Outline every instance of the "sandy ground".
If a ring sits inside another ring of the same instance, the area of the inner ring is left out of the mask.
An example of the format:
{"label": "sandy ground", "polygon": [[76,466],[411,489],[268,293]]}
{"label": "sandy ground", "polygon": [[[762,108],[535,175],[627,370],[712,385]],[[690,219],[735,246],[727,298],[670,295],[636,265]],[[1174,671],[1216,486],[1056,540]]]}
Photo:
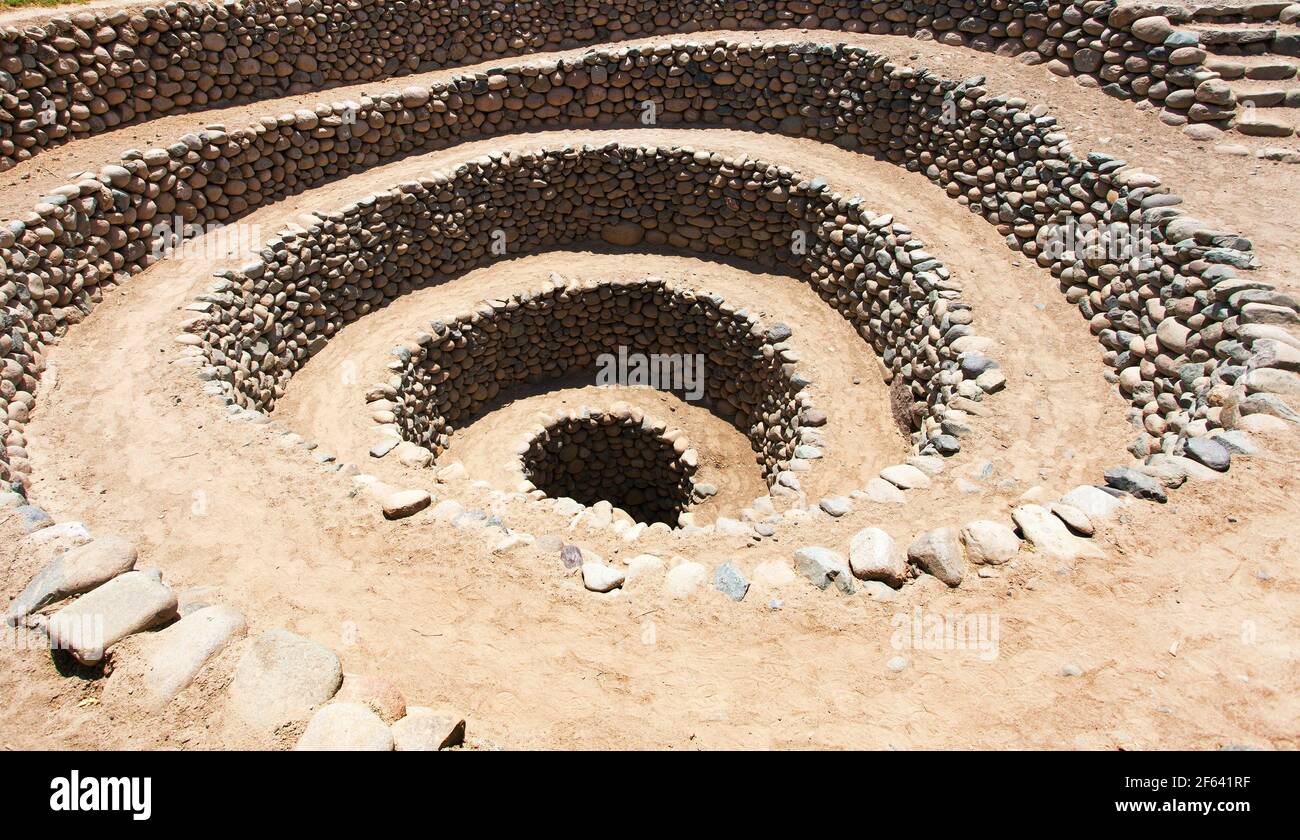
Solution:
{"label": "sandy ground", "polygon": [[[769,540],[677,533],[627,542],[606,530],[569,530],[567,517],[467,480],[438,485],[429,473],[365,459],[370,421],[361,396],[393,342],[433,316],[558,272],[586,279],[644,273],[717,290],[790,324],[843,444],[822,471],[827,481],[859,483],[901,443],[885,422],[874,357],[797,282],[691,258],[638,254],[635,261],[577,250],[512,259],[409,296],[351,326],[299,373],[269,427],[228,421],[185,367],[171,363],[183,308],[223,261],[191,258],[160,263],[114,292],[50,354],[58,375],[46,378],[28,435],[37,473],[32,495],[56,515],[139,540],[142,566],[157,566],[178,591],[244,609],[254,632],[282,625],[335,648],[348,671],[385,674],[415,703],[463,709],[474,733],[508,747],[895,747],[1210,748],[1233,744],[1294,749],[1298,735],[1297,610],[1294,436],[1279,441],[1211,485],[1182,489],[1168,506],[1134,504],[1097,540],[1106,558],[1065,564],[1029,552],[988,579],[972,575],[961,589],[909,586],[891,604],[815,590],[804,582],[754,589],[740,605],[709,591],[688,602],[669,601],[651,579],[606,597],[587,593],[551,552],[524,546],[497,555],[483,530],[458,530],[428,514],[385,523],[372,500],[279,435],[289,429],[384,479],[497,513],[511,529],[563,537],[616,562],[644,551],[752,570],[812,543],[843,550],[858,528],[880,526],[904,543],[923,529],[1006,515],[1022,499],[1052,498],[1119,462],[1132,433],[1084,323],[1047,274],[1005,248],[993,230],[916,174],[812,142],[729,130],[631,130],[546,133],[494,139],[389,164],[260,209],[243,221],[269,231],[310,209],[334,209],[363,194],[492,150],[611,140],[682,145],[745,154],[815,174],[909,224],[965,285],[978,332],[991,336],[1009,383],[932,489],[911,494],[903,507],[861,502],[838,523],[820,514],[783,524]],[[1080,150],[1105,149],[1166,178],[1198,216],[1251,235],[1273,281],[1296,287],[1289,219],[1300,175],[1286,165],[1220,156],[1129,106],[1015,62],[903,40],[856,37],[851,40],[958,75],[988,72],[992,87],[1050,103]],[[113,679],[57,675],[44,652],[5,647],[0,666],[0,744],[12,747],[219,747],[267,744],[228,721],[222,692],[240,645],[159,719],[99,699]],[[72,172],[201,123],[237,124],[311,99],[301,98],[161,121],[54,150],[0,177],[0,208],[8,215]],[[985,650],[915,650],[904,633],[918,608],[928,617],[968,615],[986,622]],[[46,558],[0,516],[6,566],[0,585],[12,597]],[[516,422],[502,415],[465,434],[463,462],[490,464],[495,441]],[[509,407],[524,413],[569,397],[554,392]],[[698,433],[726,452],[726,435],[701,420]],[[355,385],[339,383],[338,367],[350,359],[361,373]],[[973,493],[958,490],[959,478],[973,482],[986,461],[993,469]]]}

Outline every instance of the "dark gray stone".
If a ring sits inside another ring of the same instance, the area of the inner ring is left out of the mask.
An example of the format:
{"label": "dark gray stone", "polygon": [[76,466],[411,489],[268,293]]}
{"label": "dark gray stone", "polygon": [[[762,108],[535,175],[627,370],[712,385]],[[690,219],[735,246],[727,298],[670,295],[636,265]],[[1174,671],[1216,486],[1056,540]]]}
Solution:
{"label": "dark gray stone", "polygon": [[1230,468],[1231,453],[1228,448],[1221,443],[1209,437],[1194,437],[1187,440],[1185,446],[1185,454],[1190,458],[1210,468],[1220,472],[1225,472]]}
{"label": "dark gray stone", "polygon": [[942,434],[936,436],[930,440],[931,444],[938,453],[945,456],[950,456],[959,452],[961,447],[959,441],[955,436],[948,434]]}
{"label": "dark gray stone", "polygon": [[991,358],[980,354],[968,353],[963,355],[960,361],[960,367],[966,378],[974,378],[988,370],[999,368],[998,362]]}
{"label": "dark gray stone", "polygon": [[1107,485],[1121,491],[1128,493],[1136,498],[1155,501],[1162,503],[1167,502],[1167,495],[1160,481],[1156,478],[1133,469],[1121,467],[1105,471],[1105,478]]}

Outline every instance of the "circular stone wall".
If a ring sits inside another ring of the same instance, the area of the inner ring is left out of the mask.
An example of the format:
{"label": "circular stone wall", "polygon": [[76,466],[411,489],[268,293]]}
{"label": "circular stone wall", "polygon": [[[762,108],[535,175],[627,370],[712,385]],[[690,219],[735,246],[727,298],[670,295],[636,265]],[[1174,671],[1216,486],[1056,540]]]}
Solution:
{"label": "circular stone wall", "polygon": [[631,515],[634,520],[647,524],[661,522],[675,528],[680,514],[686,512],[692,500],[696,455],[684,438],[671,439],[665,436],[666,426],[649,418],[638,419],[630,415],[611,412],[567,417],[549,424],[532,441],[521,457],[523,475],[539,490],[551,498],[567,497],[589,507],[603,500]]}
{"label": "circular stone wall", "polygon": [[675,287],[660,279],[633,282],[557,285],[485,304],[474,312],[446,323],[435,323],[396,351],[403,364],[395,387],[379,385],[381,393],[390,389],[389,399],[370,408],[389,411],[402,437],[441,456],[455,430],[473,421],[495,401],[509,397],[522,385],[579,376],[602,385],[649,385],[702,405],[747,435],[768,484],[786,467],[798,443],[811,443],[816,433],[800,425],[803,379],[786,359],[783,344],[789,329],[769,331],[752,316],[734,309],[717,296]]}
{"label": "circular stone wall", "polygon": [[489,157],[373,197],[325,217],[309,230],[270,241],[260,262],[226,278],[212,290],[201,343],[212,365],[211,378],[232,385],[230,397],[241,405],[269,412],[293,373],[340,328],[400,294],[507,256],[584,243],[623,249],[654,246],[714,259],[739,259],[804,280],[879,353],[887,379],[910,393],[918,446],[941,434],[942,416],[964,377],[953,342],[971,333],[969,313],[947,271],[906,228],[781,167],[750,159],[732,160],[704,151],[611,145]]}
{"label": "circular stone wall", "polygon": [[[1101,0],[1030,0],[860,3],[856,0],[755,0],[742,4],[692,0],[647,4],[638,0],[538,0],[505,4],[448,1],[395,3],[379,0],[280,0],[269,3],[179,3],[128,11],[75,11],[37,26],[0,31],[0,171],[57,143],[175,112],[320,89],[529,52],[653,35],[717,30],[806,28],[937,38],[946,44],[1053,61],[1052,72],[1092,77],[1112,96],[1150,98],[1197,121],[1228,121],[1236,105],[1193,94],[1208,75],[1195,32],[1175,32],[1166,18]],[[573,81],[563,79],[535,91],[540,103],[554,114],[574,99]],[[1162,6],[1153,13],[1179,15],[1177,7]]]}
{"label": "circular stone wall", "polygon": [[[1185,216],[1159,181],[1105,154],[1076,155],[1046,109],[1012,97],[989,95],[978,78],[957,82],[899,66],[861,49],[831,45],[720,42],[592,51],[573,61],[526,64],[345,104],[323,105],[235,130],[211,129],[177,138],[167,147],[127,153],[122,161],[56,191],[0,232],[0,257],[7,268],[0,290],[4,390],[0,394],[9,429],[0,463],[0,477],[29,486],[31,468],[23,432],[48,344],[92,309],[107,289],[153,263],[156,226],[177,216],[197,227],[234,221],[258,206],[361,168],[487,133],[634,121],[646,100],[657,104],[664,125],[685,121],[794,134],[861,150],[919,172],[996,226],[1009,244],[1061,278],[1062,289],[1108,346],[1122,391],[1143,418],[1144,448],[1177,450],[1183,442],[1253,411],[1275,411],[1276,395],[1247,393],[1239,375],[1248,366],[1278,368],[1276,335],[1271,331],[1271,286],[1237,277],[1237,268],[1254,268],[1249,242]],[[1050,247],[1061,230],[1117,224],[1149,229],[1153,248],[1141,259],[1092,258]],[[292,334],[313,321],[310,333],[329,332],[386,298],[374,285],[350,290],[330,308],[320,302],[320,288],[293,301],[292,316],[269,294]],[[262,305],[243,296],[266,284],[260,263],[225,280],[193,307],[198,313],[188,328],[200,333],[205,311]],[[563,107],[537,103],[530,93],[559,73],[579,95]],[[268,327],[264,315],[255,311],[247,330],[259,336]],[[898,302],[892,299],[873,319],[892,319]],[[308,355],[297,345],[287,363],[292,366]],[[186,332],[180,340],[198,344],[201,336]]]}

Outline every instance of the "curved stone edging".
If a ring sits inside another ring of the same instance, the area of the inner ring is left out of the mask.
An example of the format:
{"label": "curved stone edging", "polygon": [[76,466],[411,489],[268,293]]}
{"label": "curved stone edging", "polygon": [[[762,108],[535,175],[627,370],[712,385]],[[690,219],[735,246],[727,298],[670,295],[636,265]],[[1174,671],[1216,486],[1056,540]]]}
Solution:
{"label": "curved stone edging", "polygon": [[[7,630],[41,635],[61,668],[102,669],[106,658],[112,662],[111,672],[86,670],[87,675],[108,676],[101,695],[107,703],[138,708],[149,714],[161,712],[194,684],[209,674],[222,654],[231,647],[244,646],[228,687],[223,687],[231,717],[264,743],[274,740],[282,727],[307,724],[297,749],[362,747],[358,744],[322,743],[317,718],[337,714],[339,706],[361,706],[351,711],[379,735],[375,749],[438,750],[464,743],[465,719],[444,713],[433,721],[434,709],[408,706],[399,689],[381,677],[345,674],[336,653],[316,642],[283,629],[269,629],[246,641],[249,620],[235,608],[188,598],[163,581],[159,569],[137,569],[138,553],[134,542],[111,534],[93,536],[80,522],[48,523],[26,538],[30,541],[65,540],[71,545],[40,570],[0,619]],[[128,656],[120,655],[115,646],[133,636],[142,641]],[[0,511],[9,506],[0,494]]]}
{"label": "curved stone edging", "polygon": [[[751,314],[739,312],[716,295],[684,289],[659,278],[619,282],[549,282],[535,292],[518,292],[505,300],[486,301],[471,313],[432,324],[393,351],[401,365],[392,383],[378,383],[367,392],[371,414],[382,430],[422,449],[432,459],[441,455],[454,431],[472,421],[492,403],[525,384],[579,375],[593,376],[598,384],[629,384],[616,379],[601,383],[602,361],[625,365],[628,356],[640,356],[653,366],[661,356],[670,363],[666,380],[643,383],[700,404],[741,431],[749,440],[768,485],[774,484],[801,447],[822,444],[813,428],[801,424],[801,416],[812,404],[784,341],[788,335],[770,330]],[[690,375],[674,379],[673,371]]]}
{"label": "curved stone edging", "polygon": [[[232,221],[254,206],[363,166],[482,133],[489,122],[498,131],[562,124],[586,124],[594,118],[568,116],[592,108],[613,124],[641,113],[635,100],[613,90],[649,85],[651,101],[683,102],[707,124],[778,130],[861,149],[920,172],[999,227],[1009,243],[1061,277],[1063,288],[1091,322],[1156,447],[1178,450],[1186,439],[1255,411],[1291,416],[1272,394],[1247,394],[1237,381],[1252,367],[1290,371],[1288,336],[1273,325],[1295,315],[1266,284],[1237,278],[1233,265],[1253,268],[1248,242],[1183,216],[1158,180],[1103,154],[1076,157],[1046,111],[1014,98],[990,96],[977,79],[956,83],[893,64],[860,49],[809,45],[740,45],[723,43],[591,52],[575,62],[544,62],[364,101],[355,112],[347,105],[320,108],[233,132],[211,129],[166,149],[128,154],[123,162],[57,192],[0,234],[0,253],[9,269],[0,293],[8,335],[0,335],[12,396],[0,396],[12,427],[0,470],[26,484],[29,469],[21,431],[33,398],[43,345],[89,310],[107,286],[154,262],[151,247],[159,214],[201,224]],[[1139,260],[1081,259],[1075,252],[1051,253],[1044,246],[1063,226],[1112,224],[1148,226],[1152,253]],[[561,70],[599,104],[531,109],[526,100],[491,95]],[[785,79],[814,78],[822,81],[811,88]],[[357,113],[360,137],[343,118]],[[299,151],[288,168],[281,148]]]}
{"label": "curved stone edging", "polygon": [[1008,0],[992,7],[981,0],[869,4],[848,0],[756,0],[741,7],[702,0],[657,3],[652,10],[633,0],[610,0],[596,9],[585,3],[557,0],[510,3],[385,2],[381,0],[275,0],[270,3],[185,2],[134,10],[110,12],[71,9],[43,25],[0,30],[0,170],[58,143],[172,113],[299,93],[537,51],[605,43],[657,34],[686,34],[709,30],[806,28],[936,38],[945,44],[1051,61],[1053,72],[1090,77],[1112,95],[1163,101],[1171,91],[1191,90],[1192,102],[1177,104],[1194,121],[1227,121],[1235,105],[1196,95],[1199,86],[1216,75],[1205,70],[1195,32],[1176,33],[1164,16],[1169,7],[1120,6],[1099,0]]}
{"label": "curved stone edging", "polygon": [[[712,259],[741,259],[803,280],[848,321],[882,358],[887,383],[896,379],[913,400],[914,442],[919,449],[938,446],[951,454],[960,446],[941,431],[945,411],[964,377],[972,379],[984,370],[963,372],[951,343],[970,333],[968,311],[945,267],[907,229],[783,168],[754,159],[729,160],[714,152],[614,145],[547,150],[517,155],[494,155],[362,200],[299,232],[284,234],[268,243],[259,262],[225,274],[203,299],[207,306],[193,333],[211,363],[204,378],[231,386],[230,399],[244,407],[270,412],[292,374],[341,328],[397,296],[507,256],[574,244],[603,242],[615,247],[664,246]],[[750,439],[762,450],[769,484],[798,441],[797,409],[735,405],[747,418],[776,411],[781,422],[763,422],[763,440]],[[398,412],[396,420],[430,450],[442,445],[435,428],[427,433],[411,424],[414,415]],[[713,395],[720,401],[729,385],[717,381]],[[792,376],[788,396],[803,386]]]}
{"label": "curved stone edging", "polygon": [[698,455],[684,435],[672,434],[665,423],[627,408],[621,410],[616,406],[606,411],[579,410],[560,413],[548,422],[532,431],[518,458],[519,468],[527,483],[551,498],[570,498],[588,507],[602,500],[627,513],[633,521],[649,525],[659,522],[676,527],[679,515],[686,512],[696,494],[694,477],[698,466]]}

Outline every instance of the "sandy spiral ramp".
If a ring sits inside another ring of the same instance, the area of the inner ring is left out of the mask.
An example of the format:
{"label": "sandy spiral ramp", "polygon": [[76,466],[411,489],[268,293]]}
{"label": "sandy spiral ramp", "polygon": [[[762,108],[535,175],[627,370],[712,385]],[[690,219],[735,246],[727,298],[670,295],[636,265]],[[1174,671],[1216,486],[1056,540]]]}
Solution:
{"label": "sandy spiral ramp", "polygon": [[[136,534],[173,587],[240,608],[260,626],[285,626],[338,649],[348,671],[383,672],[420,701],[466,709],[489,738],[512,745],[919,746],[961,738],[984,746],[1102,746],[1143,741],[1148,731],[1179,744],[1260,739],[1283,743],[1289,703],[1273,690],[1287,681],[1284,652],[1267,640],[1287,627],[1270,609],[1288,590],[1247,597],[1265,584],[1236,570],[1243,559],[1200,544],[1191,528],[1159,526],[1172,513],[1180,523],[1221,523],[1222,506],[1198,493],[1178,495],[1176,512],[1134,505],[1095,539],[1106,556],[1086,562],[1055,560],[1030,552],[986,578],[973,574],[951,593],[930,577],[903,588],[887,604],[817,591],[804,581],[766,584],[757,567],[868,526],[882,527],[905,546],[923,523],[960,525],[972,517],[1001,516],[1024,501],[1047,501],[1108,468],[1133,436],[1092,338],[1059,294],[1057,282],[918,174],[808,140],[764,136],[762,159],[826,177],[832,189],[893,213],[955,274],[1010,384],[964,439],[960,461],[900,506],[860,499],[841,520],[815,512],[783,521],[770,539],[703,531],[650,535],[634,544],[585,524],[572,533],[550,510],[469,481],[429,483],[435,495],[499,516],[512,531],[574,540],[614,564],[643,551],[715,566],[728,559],[750,576],[753,590],[740,606],[706,591],[680,602],[645,580],[628,582],[619,596],[595,596],[559,569],[553,553],[522,546],[499,555],[483,551],[486,532],[426,516],[385,524],[367,495],[316,457],[325,449],[400,487],[429,480],[426,472],[353,453],[367,446],[363,375],[355,386],[335,387],[340,359],[355,358],[363,372],[382,367],[392,341],[423,322],[561,274],[594,280],[656,275],[718,291],[761,314],[788,321],[817,383],[875,362],[869,348],[818,318],[821,301],[787,278],[672,254],[610,255],[574,247],[475,268],[439,286],[417,290],[347,326],[294,376],[269,424],[225,421],[199,390],[191,368],[170,364],[184,306],[207,287],[211,273],[248,260],[159,262],[116,291],[50,355],[58,377],[47,377],[27,435],[34,468],[33,493],[57,513]],[[493,152],[588,144],[687,145],[729,155],[755,154],[756,136],[727,130],[641,129],[498,137],[379,166],[252,211],[242,221],[269,229]],[[1002,616],[1003,644],[995,660],[906,650],[904,671],[882,667],[899,653],[890,619],[913,609]],[[224,703],[224,679],[240,651],[231,649],[195,692],[161,714],[164,725],[196,745],[214,745],[234,723]],[[1168,582],[1170,556],[1178,556],[1180,581],[1213,619],[1203,634],[1187,637],[1179,616],[1145,609]],[[1219,484],[1228,493],[1249,486],[1254,504],[1278,503],[1264,486],[1285,464],[1270,456],[1237,462]],[[1264,610],[1264,645],[1243,651],[1231,633]],[[1224,685],[1198,675],[1209,660],[1225,674],[1238,667],[1256,678]],[[1283,534],[1282,520],[1262,520],[1250,538],[1268,544]],[[1169,665],[1166,637],[1186,638],[1183,661]],[[992,684],[1003,701],[994,706],[970,706]],[[292,431],[321,445],[307,452],[280,432]],[[1062,664],[1078,662],[1085,679],[1061,678]],[[115,738],[150,738],[130,723]]]}

